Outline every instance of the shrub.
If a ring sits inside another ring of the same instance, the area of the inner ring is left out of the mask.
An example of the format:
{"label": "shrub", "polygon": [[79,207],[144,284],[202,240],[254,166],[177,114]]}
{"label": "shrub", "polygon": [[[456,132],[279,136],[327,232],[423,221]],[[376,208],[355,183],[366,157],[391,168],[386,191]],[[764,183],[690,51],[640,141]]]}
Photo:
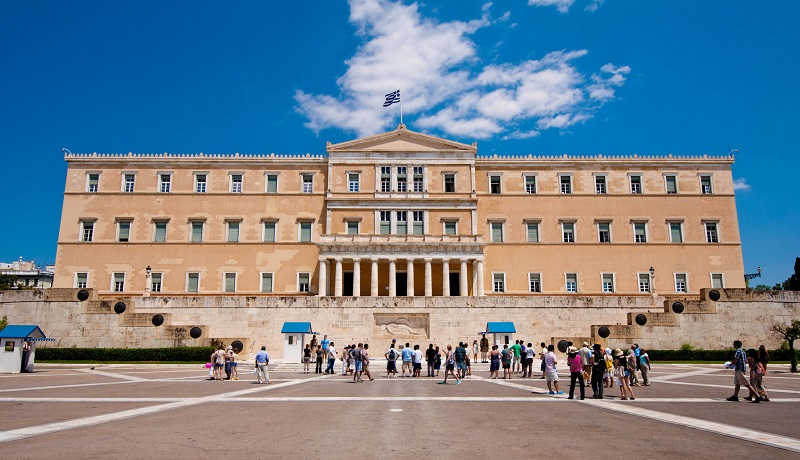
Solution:
{"label": "shrub", "polygon": [[[661,361],[716,361],[723,363],[732,360],[734,355],[735,350],[731,348],[720,350],[707,350],[693,349],[687,350],[682,347],[678,350],[647,350],[648,355],[652,361],[656,362]],[[772,361],[790,361],[790,354],[788,349],[769,350],[770,357]],[[800,351],[799,349],[796,354]]]}

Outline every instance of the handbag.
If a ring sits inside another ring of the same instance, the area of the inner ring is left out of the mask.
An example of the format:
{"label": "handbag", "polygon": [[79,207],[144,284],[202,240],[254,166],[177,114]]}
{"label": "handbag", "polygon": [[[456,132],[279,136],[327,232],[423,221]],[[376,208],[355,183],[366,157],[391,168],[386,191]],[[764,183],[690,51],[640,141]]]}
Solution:
{"label": "handbag", "polygon": [[587,371],[583,371],[582,374],[582,376],[584,380],[588,380],[589,379],[589,375]]}

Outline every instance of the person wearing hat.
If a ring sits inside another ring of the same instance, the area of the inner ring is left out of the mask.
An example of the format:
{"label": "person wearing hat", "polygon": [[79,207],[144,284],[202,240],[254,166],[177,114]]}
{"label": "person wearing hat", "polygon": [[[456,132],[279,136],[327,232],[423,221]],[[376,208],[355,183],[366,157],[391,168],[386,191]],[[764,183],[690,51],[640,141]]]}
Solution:
{"label": "person wearing hat", "polygon": [[583,342],[582,347],[578,352],[578,355],[581,361],[582,365],[583,372],[586,372],[588,376],[587,380],[589,380],[584,383],[588,386],[591,380],[592,370],[592,351],[589,347],[588,342]]}
{"label": "person wearing hat", "polygon": [[614,371],[612,351],[610,348],[606,348],[603,356],[605,363],[605,370],[604,374],[605,382],[605,387],[609,388],[613,388],[613,369]]}
{"label": "person wearing hat", "polygon": [[628,361],[621,349],[614,349],[615,366],[614,375],[618,378],[621,394],[620,400],[634,400],[635,398],[629,383],[629,374],[627,362]]}
{"label": "person wearing hat", "polygon": [[585,390],[583,374],[583,368],[581,357],[578,353],[578,349],[574,346],[567,349],[567,361],[570,371],[570,386],[568,399],[573,399],[576,381],[578,381],[580,388],[580,398],[581,400],[585,399]]}

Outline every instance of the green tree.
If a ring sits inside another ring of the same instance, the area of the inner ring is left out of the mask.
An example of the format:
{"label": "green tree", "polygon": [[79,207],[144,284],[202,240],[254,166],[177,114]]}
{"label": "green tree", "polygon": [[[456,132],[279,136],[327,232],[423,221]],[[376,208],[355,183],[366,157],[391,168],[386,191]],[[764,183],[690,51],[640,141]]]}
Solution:
{"label": "green tree", "polygon": [[1,318],[0,319],[0,331],[1,331],[7,326],[8,320],[7,322],[7,318],[5,315]]}
{"label": "green tree", "polygon": [[773,325],[771,329],[774,333],[780,334],[787,342],[789,347],[791,359],[791,372],[796,373],[797,371],[797,357],[794,348],[794,341],[800,338],[800,320],[795,319],[788,325]]}
{"label": "green tree", "polygon": [[0,274],[0,290],[6,290],[14,288],[16,286],[17,278],[15,275]]}
{"label": "green tree", "polygon": [[759,284],[755,286],[754,290],[760,290],[767,291],[772,289],[767,285],[761,284]]}

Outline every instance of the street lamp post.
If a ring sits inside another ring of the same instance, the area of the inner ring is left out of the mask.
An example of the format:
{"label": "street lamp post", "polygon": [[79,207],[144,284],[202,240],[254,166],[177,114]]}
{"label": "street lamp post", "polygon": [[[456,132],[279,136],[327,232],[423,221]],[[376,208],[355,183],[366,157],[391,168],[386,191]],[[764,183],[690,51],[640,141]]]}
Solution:
{"label": "street lamp post", "polygon": [[152,270],[149,264],[146,268],[146,284],[144,294],[142,295],[146,297],[150,295],[151,287],[151,282]]}
{"label": "street lamp post", "polygon": [[762,269],[760,266],[757,269],[757,273],[749,274],[745,274],[744,277],[746,281],[748,281],[755,278],[761,277]]}
{"label": "street lamp post", "polygon": [[651,266],[649,270],[650,282],[650,290],[651,292],[655,297],[656,291],[654,283],[654,267]]}

